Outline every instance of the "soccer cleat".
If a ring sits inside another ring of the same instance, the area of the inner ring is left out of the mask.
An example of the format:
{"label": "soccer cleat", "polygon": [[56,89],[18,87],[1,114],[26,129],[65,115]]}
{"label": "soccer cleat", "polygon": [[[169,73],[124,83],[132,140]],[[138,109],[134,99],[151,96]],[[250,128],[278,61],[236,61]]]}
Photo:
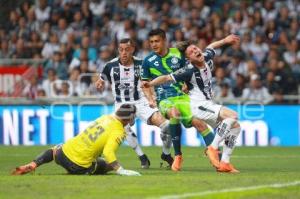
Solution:
{"label": "soccer cleat", "polygon": [[176,155],[171,168],[173,171],[180,171],[182,166],[183,160],[183,159],[182,155]]}
{"label": "soccer cleat", "polygon": [[220,164],[219,156],[219,152],[218,150],[213,148],[212,146],[208,146],[206,150],[205,149],[205,153],[208,157],[210,161],[210,162],[215,168],[219,168]]}
{"label": "soccer cleat", "polygon": [[235,173],[240,173],[240,171],[234,168],[234,166],[230,163],[226,163],[222,161],[221,160],[219,168],[217,168],[217,171],[220,172]]}
{"label": "soccer cleat", "polygon": [[139,158],[141,162],[141,168],[146,169],[148,169],[150,166],[150,161],[146,155],[144,153],[141,157],[140,155]]}
{"label": "soccer cleat", "polygon": [[170,167],[171,167],[174,161],[174,160],[171,155],[172,154],[167,154],[163,153],[162,152],[161,157],[162,160],[167,162]]}
{"label": "soccer cleat", "polygon": [[12,175],[22,175],[26,174],[35,170],[37,166],[35,162],[31,162],[31,163],[21,166],[17,167],[12,173]]}

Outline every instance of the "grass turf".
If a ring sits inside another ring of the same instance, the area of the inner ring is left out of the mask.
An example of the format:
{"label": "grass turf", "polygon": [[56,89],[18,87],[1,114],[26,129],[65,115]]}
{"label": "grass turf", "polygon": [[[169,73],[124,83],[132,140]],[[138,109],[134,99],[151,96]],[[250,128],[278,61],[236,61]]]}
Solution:
{"label": "grass turf", "polygon": [[[139,162],[132,149],[123,146],[119,149],[118,154],[119,159],[124,168],[136,170],[142,173],[142,177],[132,177],[118,176],[112,173],[104,176],[75,176],[67,175],[63,169],[53,163],[46,164],[38,168],[34,174],[28,174],[24,176],[10,176],[10,171],[16,166],[27,163],[48,147],[42,146],[26,147],[22,146],[14,147],[0,146],[0,199],[11,198],[9,199],[22,198],[71,198],[103,198],[107,199],[112,198],[200,198],[250,198],[261,199],[270,198],[274,199],[285,198],[300,198],[300,147],[282,148],[268,147],[264,148],[250,147],[241,147],[236,150],[232,158],[232,162],[242,172],[238,175],[218,173],[210,166],[207,159],[203,155],[203,148],[183,148],[184,158],[183,171],[177,173],[159,167],[161,149],[157,147],[145,147],[144,150],[151,160],[151,168],[147,170],[140,169]],[[269,185],[291,183],[296,182],[294,185],[282,187],[259,187],[262,185]],[[237,188],[243,188],[240,190],[234,190]]]}

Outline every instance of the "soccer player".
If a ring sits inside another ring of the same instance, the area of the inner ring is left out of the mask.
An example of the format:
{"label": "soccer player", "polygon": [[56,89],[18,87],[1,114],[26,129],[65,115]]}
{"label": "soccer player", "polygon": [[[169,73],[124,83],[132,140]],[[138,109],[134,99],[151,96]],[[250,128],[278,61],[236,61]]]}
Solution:
{"label": "soccer player", "polygon": [[[225,107],[214,103],[213,100],[211,83],[213,66],[213,58],[215,55],[214,49],[226,45],[233,44],[239,42],[239,37],[235,35],[230,35],[219,41],[214,42],[207,46],[207,47],[203,53],[200,48],[190,42],[182,42],[176,46],[185,54],[190,63],[186,68],[183,68],[169,75],[161,76],[144,85],[146,87],[155,86],[169,82],[174,83],[184,81],[188,81],[193,85],[193,89],[190,92],[190,96],[193,115],[199,119],[203,120],[214,128],[217,128],[215,137],[212,143],[207,148],[206,153],[208,156],[212,165],[220,172],[238,173],[239,171],[234,168],[230,161],[230,157],[234,149],[236,140],[240,132],[240,126],[238,122],[238,118],[236,112]],[[218,148],[223,139],[224,141],[223,151],[221,161],[219,159]]]}
{"label": "soccer player", "polygon": [[[123,104],[113,115],[104,115],[95,120],[95,121],[82,132],[62,145],[58,145],[53,148],[47,150],[30,163],[16,168],[12,173],[14,175],[22,175],[33,171],[38,167],[54,160],[59,165],[66,169],[69,174],[104,174],[109,171],[114,170],[118,175],[135,176],[139,176],[140,173],[130,170],[125,170],[117,160],[115,153],[124,139],[126,135],[124,127],[129,124],[133,124],[135,120],[136,106],[129,104]],[[104,159],[100,158],[103,154]]]}
{"label": "soccer player", "polygon": [[[194,126],[202,135],[207,146],[211,144],[212,140],[214,139],[214,135],[204,122],[192,116],[189,97],[186,93],[182,91],[183,85],[185,85],[183,81],[180,81],[169,84],[165,84],[155,87],[156,99],[154,92],[151,88],[144,88],[145,94],[151,106],[156,106],[157,104],[163,116],[169,119],[170,123],[169,128],[171,133],[173,145],[175,153],[175,158],[172,167],[173,172],[181,170],[183,159],[181,149],[181,123],[186,127]],[[185,58],[177,48],[168,48],[167,46],[166,33],[161,29],[154,29],[149,32],[148,37],[152,52],[144,59],[142,67],[142,76],[143,84],[162,75],[167,75],[181,68],[185,67]]]}
{"label": "soccer player", "polygon": [[[125,103],[135,104],[137,108],[137,117],[139,118],[148,124],[157,126],[162,130],[160,135],[163,143],[163,151],[161,155],[161,159],[167,162],[170,167],[173,162],[173,158],[171,157],[170,150],[172,144],[170,135],[168,129],[169,121],[164,118],[160,113],[157,108],[150,106],[141,89],[140,70],[142,64],[142,60],[133,56],[135,48],[132,40],[126,38],[119,41],[118,49],[119,57],[114,58],[105,65],[101,74],[101,75],[106,77],[112,86],[113,94],[115,98],[115,107],[116,109]],[[127,135],[126,139],[128,143],[137,153],[141,161],[142,168],[147,168],[150,166],[150,162],[147,156],[143,152],[138,143],[136,136],[128,124],[126,128]],[[100,77],[95,86],[100,89],[104,87],[104,77]]]}

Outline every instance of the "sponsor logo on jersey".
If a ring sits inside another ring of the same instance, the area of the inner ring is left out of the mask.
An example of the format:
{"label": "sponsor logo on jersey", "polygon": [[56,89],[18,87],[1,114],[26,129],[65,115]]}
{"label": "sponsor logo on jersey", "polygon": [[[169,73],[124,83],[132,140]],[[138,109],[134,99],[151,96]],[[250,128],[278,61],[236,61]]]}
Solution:
{"label": "sponsor logo on jersey", "polygon": [[174,57],[171,59],[171,63],[175,65],[179,62],[178,58]]}
{"label": "sponsor logo on jersey", "polygon": [[150,63],[151,62],[154,61],[157,57],[157,55],[154,55],[148,59]]}

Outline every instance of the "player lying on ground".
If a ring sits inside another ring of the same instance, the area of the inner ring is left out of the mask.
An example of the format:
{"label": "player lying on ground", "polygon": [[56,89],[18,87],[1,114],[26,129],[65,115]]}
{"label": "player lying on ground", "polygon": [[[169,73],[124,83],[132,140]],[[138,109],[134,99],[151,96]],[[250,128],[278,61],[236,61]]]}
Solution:
{"label": "player lying on ground", "polygon": [[[119,56],[113,59],[106,64],[101,72],[101,76],[96,83],[96,87],[103,90],[105,81],[102,79],[106,78],[110,83],[112,87],[112,91],[115,98],[115,109],[118,109],[123,103],[135,104],[137,111],[137,117],[148,124],[157,126],[162,130],[160,135],[163,143],[162,150],[161,159],[167,162],[171,166],[173,162],[173,158],[171,156],[170,151],[172,144],[171,137],[168,130],[169,122],[161,114],[156,107],[152,107],[151,108],[140,87],[141,83],[140,76],[140,68],[142,64],[142,60],[133,56],[135,49],[133,42],[128,37],[120,40],[118,47]],[[150,162],[147,156],[143,152],[138,143],[137,137],[128,124],[125,128],[127,134],[126,139],[129,145],[135,150],[141,161],[142,168],[149,168]]]}
{"label": "player lying on ground", "polygon": [[[173,172],[181,170],[183,161],[181,147],[181,133],[182,135],[181,123],[188,128],[193,126],[200,132],[204,139],[206,145],[210,145],[214,137],[214,135],[204,122],[192,116],[190,105],[190,100],[188,95],[181,90],[185,81],[181,81],[168,84],[166,84],[155,87],[155,96],[153,89],[144,89],[145,94],[150,104],[155,107],[157,104],[163,116],[169,119],[170,123],[169,128],[171,133],[173,146],[175,153],[175,158],[172,167]],[[162,29],[154,29],[149,32],[148,36],[150,45],[152,52],[144,59],[142,67],[142,72],[141,76],[144,83],[160,76],[169,74],[181,68],[185,67],[185,59],[184,57],[177,48],[168,48],[166,34]]]}
{"label": "player lying on ground", "polygon": [[[82,132],[62,145],[58,145],[51,149],[45,151],[30,163],[16,168],[12,173],[14,175],[22,175],[35,170],[38,167],[53,160],[59,165],[66,169],[69,174],[104,174],[113,169],[118,175],[137,176],[141,176],[138,172],[124,169],[117,160],[115,153],[124,139],[126,135],[124,127],[129,124],[133,124],[135,120],[136,106],[128,104],[123,104],[113,115],[104,115],[97,119],[88,127]],[[104,159],[99,157],[103,154]]]}
{"label": "player lying on ground", "polygon": [[[204,52],[198,47],[191,42],[180,42],[177,46],[186,56],[190,63],[187,67],[179,70],[169,75],[160,76],[148,83],[144,84],[145,87],[154,86],[172,82],[188,81],[193,85],[193,89],[189,91],[193,116],[203,120],[214,128],[217,128],[215,137],[212,143],[207,148],[206,152],[213,166],[220,172],[226,172],[235,173],[240,172],[233,167],[233,166],[230,162],[230,157],[234,148],[236,140],[240,132],[240,127],[238,120],[237,113],[221,105],[215,104],[213,101],[211,84],[213,65],[213,58],[215,54],[214,48],[220,47],[224,45],[233,44],[240,41],[236,35],[229,35],[224,39],[214,42],[207,46]],[[224,143],[221,162],[220,162],[218,154],[218,147],[224,139]]]}

